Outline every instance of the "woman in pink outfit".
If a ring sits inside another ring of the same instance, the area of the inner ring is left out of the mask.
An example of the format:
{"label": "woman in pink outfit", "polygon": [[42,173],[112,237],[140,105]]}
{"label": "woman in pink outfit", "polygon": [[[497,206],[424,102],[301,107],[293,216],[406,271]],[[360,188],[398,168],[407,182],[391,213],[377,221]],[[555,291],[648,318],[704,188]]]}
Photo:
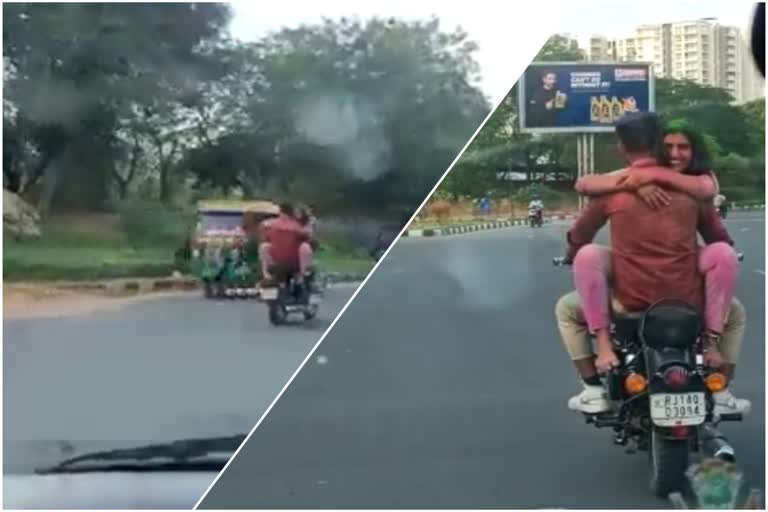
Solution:
{"label": "woman in pink outfit", "polygon": [[300,246],[299,251],[299,255],[301,263],[301,268],[306,269],[311,272],[314,266],[314,252],[318,245],[316,237],[316,221],[311,212],[308,206],[302,204],[296,207],[296,217],[303,229],[307,237],[307,241],[303,242]]}
{"label": "woman in pink outfit", "polygon": [[[670,155],[673,172],[681,173],[672,180],[662,179],[665,185],[691,195],[702,201],[699,223],[699,232],[708,244],[700,249],[699,268],[705,280],[706,305],[705,310],[705,326],[707,330],[707,364],[718,368],[724,363],[717,345],[733,298],[738,276],[738,259],[729,237],[711,201],[719,190],[716,178],[711,170],[711,159],[701,136],[687,127],[668,128],[664,141]],[[573,261],[575,285],[581,299],[584,316],[590,331],[602,342],[610,341],[610,293],[611,261],[610,248],[591,244],[580,249]],[[665,191],[655,183],[659,176],[641,175],[630,176],[624,169],[609,174],[585,176],[576,184],[576,191],[587,196],[595,196],[622,190],[634,190],[652,208],[661,208],[670,200]],[[613,352],[601,354],[595,364],[603,372],[619,364]]]}

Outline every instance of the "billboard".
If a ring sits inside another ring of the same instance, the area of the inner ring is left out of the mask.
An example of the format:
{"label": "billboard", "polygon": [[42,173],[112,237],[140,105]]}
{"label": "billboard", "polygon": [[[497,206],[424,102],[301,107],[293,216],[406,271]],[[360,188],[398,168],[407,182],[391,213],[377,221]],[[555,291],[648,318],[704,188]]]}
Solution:
{"label": "billboard", "polygon": [[533,62],[525,71],[520,81],[519,96],[521,131],[528,133],[581,133],[612,132],[615,122],[625,114],[631,112],[646,112],[654,110],[654,83],[651,64],[645,63],[603,63],[581,62],[565,63]]}

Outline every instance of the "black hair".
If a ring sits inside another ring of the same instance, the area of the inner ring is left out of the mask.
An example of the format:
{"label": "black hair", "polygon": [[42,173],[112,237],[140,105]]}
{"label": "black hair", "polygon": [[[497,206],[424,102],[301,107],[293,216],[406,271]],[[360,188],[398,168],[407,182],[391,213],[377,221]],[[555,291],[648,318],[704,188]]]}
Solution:
{"label": "black hair", "polygon": [[660,119],[655,113],[649,112],[627,114],[616,123],[615,132],[624,149],[628,153],[648,153],[654,157],[660,166],[670,166],[669,156],[663,141],[662,125]]}
{"label": "black hair", "polygon": [[751,49],[754,60],[758,69],[763,77],[765,77],[765,68],[766,64],[765,57],[765,2],[759,2],[756,7],[753,17],[753,21],[751,31]]}
{"label": "black hair", "polygon": [[283,202],[279,204],[279,210],[281,214],[293,216],[294,214],[294,208],[292,204],[288,202]]}
{"label": "black hair", "polygon": [[672,134],[681,134],[687,139],[691,147],[692,158],[688,166],[682,173],[692,175],[700,175],[710,173],[713,167],[713,161],[711,152],[703,135],[685,123],[671,123],[664,128],[664,136]]}

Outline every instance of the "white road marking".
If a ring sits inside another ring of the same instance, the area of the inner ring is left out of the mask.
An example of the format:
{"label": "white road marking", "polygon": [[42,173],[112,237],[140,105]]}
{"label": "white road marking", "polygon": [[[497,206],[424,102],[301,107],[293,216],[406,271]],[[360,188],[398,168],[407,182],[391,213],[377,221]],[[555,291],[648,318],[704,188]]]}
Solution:
{"label": "white road marking", "polygon": [[765,270],[759,269],[758,269],[753,270],[757,273],[762,274],[760,275],[765,275]]}

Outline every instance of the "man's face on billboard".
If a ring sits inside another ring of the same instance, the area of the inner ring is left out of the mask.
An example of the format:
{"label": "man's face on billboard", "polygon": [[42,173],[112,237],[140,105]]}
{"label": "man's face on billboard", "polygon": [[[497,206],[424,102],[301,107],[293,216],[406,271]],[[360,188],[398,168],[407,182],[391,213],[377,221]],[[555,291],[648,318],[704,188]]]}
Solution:
{"label": "man's face on billboard", "polygon": [[550,72],[548,73],[547,73],[542,76],[542,80],[543,84],[546,89],[550,89],[555,86],[556,81],[556,77],[554,73]]}

